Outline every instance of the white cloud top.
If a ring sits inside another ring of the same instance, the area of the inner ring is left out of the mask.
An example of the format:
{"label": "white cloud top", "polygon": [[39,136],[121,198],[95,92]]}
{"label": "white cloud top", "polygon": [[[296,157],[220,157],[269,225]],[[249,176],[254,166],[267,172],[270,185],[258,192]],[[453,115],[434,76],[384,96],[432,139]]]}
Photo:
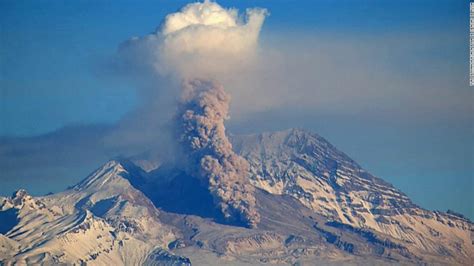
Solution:
{"label": "white cloud top", "polygon": [[189,4],[181,9],[181,11],[176,13],[170,14],[166,17],[165,22],[160,32],[166,35],[175,32],[190,26],[196,25],[211,26],[225,29],[237,26],[237,17],[238,13],[237,10],[233,9],[226,10],[216,3],[206,1],[203,3],[197,3]]}
{"label": "white cloud top", "polygon": [[205,2],[188,4],[179,11],[168,15],[157,32],[143,38],[133,38],[124,47],[144,55],[140,57],[144,60],[152,60],[151,64],[162,75],[172,74],[182,78],[200,77],[205,78],[216,78],[221,74],[244,66],[253,59],[257,46],[258,39],[261,27],[267,14],[267,10],[258,8],[247,9],[244,16],[239,17],[237,9],[226,9],[214,2],[206,1]]}

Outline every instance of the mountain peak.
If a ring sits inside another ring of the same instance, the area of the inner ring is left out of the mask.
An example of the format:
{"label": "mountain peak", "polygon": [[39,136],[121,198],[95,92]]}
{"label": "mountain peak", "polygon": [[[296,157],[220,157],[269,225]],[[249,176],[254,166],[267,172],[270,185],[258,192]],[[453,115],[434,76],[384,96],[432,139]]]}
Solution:
{"label": "mountain peak", "polygon": [[21,200],[26,197],[30,196],[26,190],[24,189],[21,189],[17,190],[17,191],[13,193],[12,198],[14,200]]}
{"label": "mountain peak", "polygon": [[12,204],[16,207],[20,207],[24,205],[26,202],[31,201],[32,201],[33,197],[30,195],[28,193],[25,189],[20,189],[13,193],[11,200]]}
{"label": "mountain peak", "polygon": [[144,171],[139,168],[132,163],[126,160],[115,160],[115,159],[105,163],[86,178],[73,187],[74,190],[92,190],[96,191],[101,189],[104,187],[128,187],[143,182],[144,177]]}
{"label": "mountain peak", "polygon": [[364,171],[355,161],[332,145],[327,140],[315,133],[299,128],[290,129],[274,132],[268,132],[257,134],[241,135],[232,137],[233,145],[237,152],[245,156],[251,154],[262,156],[269,156],[275,158],[284,155],[289,158],[301,157],[303,161],[309,158],[317,158],[320,162],[318,165],[327,169],[320,169],[329,172],[335,169],[337,161],[337,167],[345,167],[354,169],[358,171]]}
{"label": "mountain peak", "polygon": [[[370,174],[320,136],[302,129],[291,129],[277,132],[231,137],[233,149],[249,163],[247,178],[255,189],[257,211],[262,218],[255,228],[249,229],[222,219],[207,189],[196,178],[191,178],[178,165],[165,160],[155,163],[153,158],[139,157],[145,165],[158,165],[156,170],[146,172],[131,161],[122,158],[108,161],[71,189],[46,197],[32,198],[25,190],[19,190],[10,198],[3,199],[0,210],[4,222],[8,216],[12,224],[0,228],[8,239],[19,243],[21,252],[12,251],[6,261],[20,261],[24,258],[41,257],[43,261],[79,262],[96,260],[105,264],[133,264],[126,261],[163,260],[179,261],[173,249],[181,249],[176,254],[187,256],[192,260],[204,254],[217,254],[236,259],[243,258],[255,263],[268,262],[291,264],[304,258],[309,261],[338,258],[367,258],[377,264],[391,263],[414,264],[437,262],[441,264],[470,264],[474,255],[471,236],[472,223],[451,211],[447,214],[425,210],[413,204],[407,196],[383,180]],[[65,238],[71,240],[69,250],[63,248]],[[77,254],[77,247],[88,247]],[[39,256],[46,249],[48,254]],[[117,261],[107,261],[110,257]]]}
{"label": "mountain peak", "polygon": [[88,190],[86,189],[100,190],[104,186],[114,181],[119,181],[118,178],[122,174],[126,172],[126,171],[123,167],[118,161],[113,160],[106,163],[100,167],[91,174],[85,179],[79,183],[74,187],[74,190]]}

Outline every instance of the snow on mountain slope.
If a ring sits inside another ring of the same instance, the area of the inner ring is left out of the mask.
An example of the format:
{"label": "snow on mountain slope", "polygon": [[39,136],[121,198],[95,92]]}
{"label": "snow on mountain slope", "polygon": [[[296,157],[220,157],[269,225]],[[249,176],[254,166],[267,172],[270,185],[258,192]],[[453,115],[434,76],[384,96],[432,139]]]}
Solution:
{"label": "snow on mountain slope", "polygon": [[[73,262],[77,263],[93,261],[98,264],[116,265],[123,264],[138,264],[146,260],[147,255],[156,248],[164,245],[175,238],[170,229],[160,223],[158,210],[154,206],[142,193],[134,188],[127,179],[132,176],[118,161],[110,161],[73,188],[60,193],[48,196],[35,198],[30,196],[23,190],[18,191],[12,198],[2,198],[0,206],[3,214],[8,213],[14,213],[11,223],[11,228],[6,228],[4,234],[11,241],[16,241],[11,245],[18,243],[20,252],[7,254],[4,259],[8,262],[45,263]],[[138,174],[133,178],[140,178]]]}
{"label": "snow on mountain slope", "polygon": [[340,226],[349,225],[356,228],[368,228],[403,241],[416,253],[431,256],[463,257],[467,260],[474,258],[474,248],[471,237],[472,223],[464,219],[444,213],[424,210],[412,203],[408,197],[388,183],[368,173],[346,155],[336,149],[324,139],[315,134],[296,129],[278,132],[244,136],[234,136],[233,143],[235,148],[251,165],[251,179],[254,185],[273,194],[287,194],[297,199],[304,205],[334,221]]}
{"label": "snow on mountain slope", "polygon": [[20,247],[19,243],[7,237],[2,234],[0,234],[0,254],[2,254],[2,256],[9,257],[11,257],[19,251],[19,247]]}
{"label": "snow on mountain slope", "polygon": [[102,167],[71,189],[47,198],[50,201],[67,203],[60,206],[67,213],[72,206],[76,209],[89,209],[95,216],[103,218],[116,227],[133,234],[137,237],[146,240],[153,238],[159,240],[162,238],[168,238],[169,229],[163,228],[158,218],[159,212],[148,198],[140,191],[130,184],[133,183],[138,184],[144,181],[144,173],[140,168],[129,165],[126,171],[122,162],[115,161],[110,161]]}
{"label": "snow on mountain slope", "polygon": [[139,158],[140,167],[128,160],[113,160],[105,164],[78,184],[63,192],[43,197],[32,197],[22,189],[9,198],[0,197],[0,264],[51,264],[130,265],[257,265],[271,263],[277,265],[301,263],[310,265],[317,261],[324,264],[338,265],[343,264],[368,265],[413,264],[472,265],[474,258],[473,241],[471,237],[473,223],[457,214],[427,211],[412,203],[408,197],[388,183],[368,173],[347,156],[317,135],[299,129],[255,135],[236,136],[232,138],[234,149],[250,163],[250,171],[248,177],[255,188],[256,208],[261,218],[256,228],[246,228],[237,224],[230,224],[220,217],[207,188],[185,173],[177,164],[168,162],[163,156],[140,155],[130,159]]}

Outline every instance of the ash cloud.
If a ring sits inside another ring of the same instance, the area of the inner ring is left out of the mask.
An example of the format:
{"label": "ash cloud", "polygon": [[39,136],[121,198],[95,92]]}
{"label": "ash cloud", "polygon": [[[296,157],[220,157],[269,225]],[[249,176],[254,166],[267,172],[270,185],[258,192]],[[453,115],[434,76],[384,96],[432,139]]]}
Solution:
{"label": "ash cloud", "polygon": [[256,201],[254,194],[255,189],[250,183],[248,177],[249,164],[245,159],[235,153],[229,140],[226,135],[224,123],[228,116],[230,97],[218,83],[205,80],[194,79],[183,83],[183,93],[178,114],[178,131],[181,135],[179,139],[188,155],[189,161],[189,170],[191,174],[197,174],[201,182],[207,186],[213,197],[226,219],[235,220],[246,223],[249,227],[255,227],[260,219],[255,207]]}
{"label": "ash cloud", "polygon": [[176,96],[178,107],[177,115],[173,117],[176,126],[178,138],[184,152],[187,170],[190,175],[199,179],[212,195],[216,204],[227,220],[241,222],[250,227],[255,227],[259,221],[253,187],[248,180],[248,162],[233,151],[231,143],[227,137],[224,122],[229,116],[230,95],[215,80],[245,68],[254,63],[260,30],[267,13],[265,9],[247,9],[245,15],[239,16],[237,9],[226,9],[214,2],[204,1],[205,2],[188,4],[177,13],[169,14],[156,32],[142,38],[132,38],[121,46],[121,53],[134,61],[138,58],[142,59],[141,65],[147,66],[156,77],[165,77],[172,81],[166,95]]}

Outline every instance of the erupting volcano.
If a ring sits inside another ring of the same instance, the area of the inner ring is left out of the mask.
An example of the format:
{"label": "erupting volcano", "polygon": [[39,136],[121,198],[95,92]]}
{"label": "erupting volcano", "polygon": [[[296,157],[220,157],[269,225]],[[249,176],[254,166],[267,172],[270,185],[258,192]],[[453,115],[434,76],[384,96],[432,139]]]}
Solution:
{"label": "erupting volcano", "polygon": [[179,112],[177,118],[179,139],[183,146],[188,159],[187,168],[189,175],[198,177],[201,182],[207,186],[215,201],[227,219],[241,221],[251,227],[255,227],[260,219],[256,209],[255,189],[250,183],[248,178],[249,164],[245,159],[234,152],[231,143],[226,135],[224,123],[228,116],[230,97],[224,90],[222,86],[215,82],[196,79],[183,82],[183,92],[180,103]]}

